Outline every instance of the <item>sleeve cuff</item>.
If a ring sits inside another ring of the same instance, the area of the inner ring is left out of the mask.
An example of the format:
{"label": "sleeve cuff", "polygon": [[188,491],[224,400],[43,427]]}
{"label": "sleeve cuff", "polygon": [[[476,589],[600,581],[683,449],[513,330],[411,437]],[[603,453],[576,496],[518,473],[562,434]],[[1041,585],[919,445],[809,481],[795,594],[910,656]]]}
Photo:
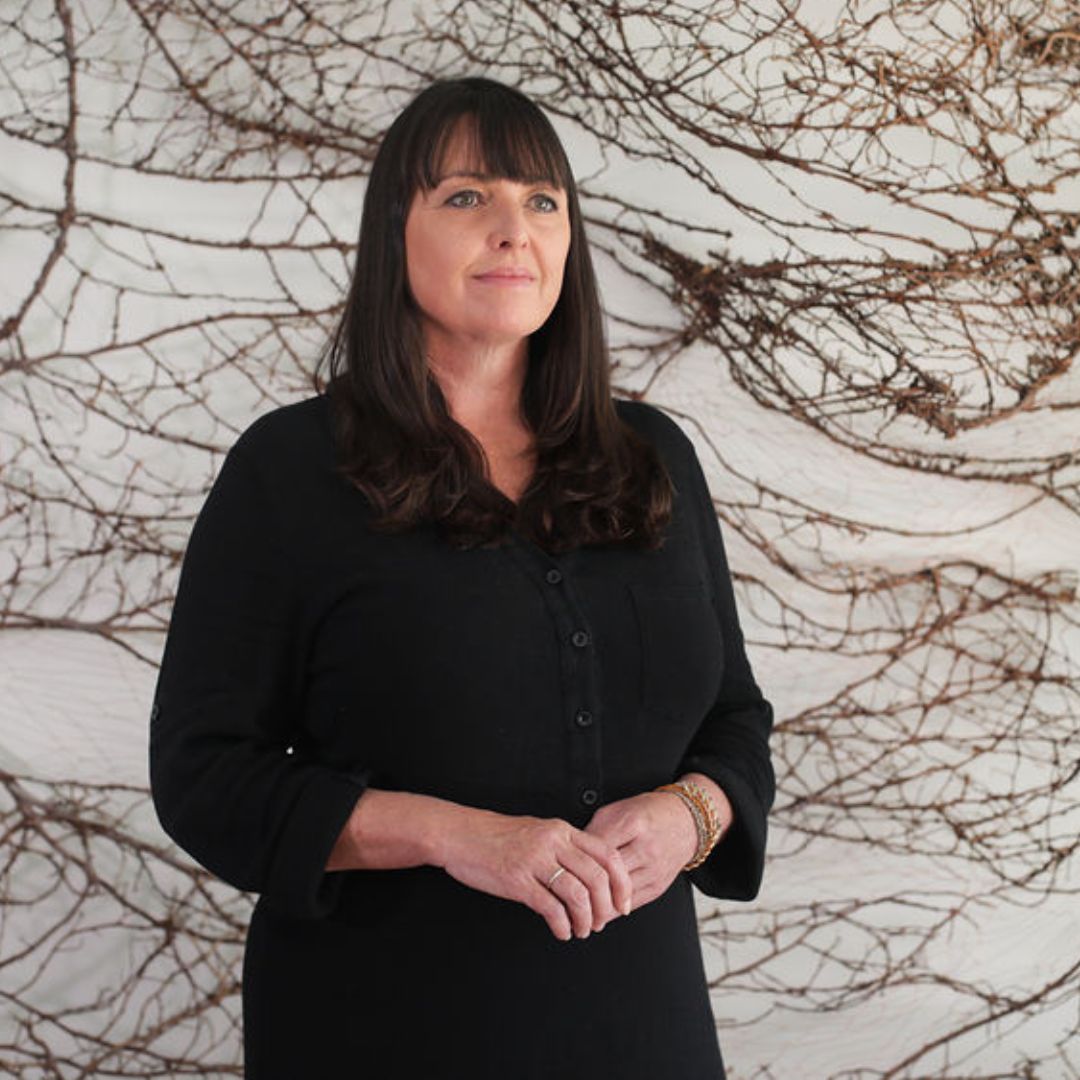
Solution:
{"label": "sleeve cuff", "polygon": [[686,772],[700,772],[714,780],[722,789],[732,805],[734,821],[722,839],[699,867],[687,873],[692,883],[708,897],[750,901],[758,895],[763,877],[767,825],[766,810],[750,785],[738,774],[708,755],[693,755],[685,758],[680,768],[680,775]]}
{"label": "sleeve cuff", "polygon": [[267,903],[282,913],[301,918],[320,918],[333,911],[341,886],[341,872],[328,873],[325,867],[337,838],[369,782],[370,771],[347,774],[312,766],[280,834],[264,893]]}

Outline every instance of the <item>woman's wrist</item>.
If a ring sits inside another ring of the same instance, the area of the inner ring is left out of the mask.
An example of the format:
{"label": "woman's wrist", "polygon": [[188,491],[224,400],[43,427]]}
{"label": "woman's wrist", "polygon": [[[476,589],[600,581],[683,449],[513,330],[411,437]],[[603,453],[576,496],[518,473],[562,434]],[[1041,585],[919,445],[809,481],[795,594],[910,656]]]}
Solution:
{"label": "woman's wrist", "polygon": [[[701,833],[697,818],[685,799],[679,797],[675,797],[670,800],[673,807],[672,813],[678,815],[678,819],[682,824],[682,838],[683,842],[678,845],[681,849],[680,855],[681,861],[684,865],[692,861],[700,847]],[[656,789],[657,793],[673,796],[676,794],[670,790]]]}
{"label": "woman's wrist", "polygon": [[445,870],[447,863],[460,857],[462,844],[472,843],[480,830],[481,820],[502,817],[498,812],[443,800],[436,800],[441,805],[433,815],[425,837],[425,859],[430,864]]}
{"label": "woman's wrist", "polygon": [[358,799],[335,844],[327,863],[326,870],[367,869],[398,869],[430,864],[442,866],[443,850],[451,833],[462,826],[461,819],[470,812],[470,808],[432,796],[413,793],[369,788]]}
{"label": "woman's wrist", "polygon": [[694,847],[683,868],[691,871],[699,866],[709,857],[732,822],[733,812],[729,801],[719,785],[701,773],[687,773],[677,781],[663,785],[655,790],[672,794],[683,803],[691,818],[695,834]]}
{"label": "woman's wrist", "polygon": [[679,782],[686,782],[695,784],[702,788],[711,799],[719,821],[721,837],[729,830],[734,818],[734,809],[722,788],[711,778],[699,772],[691,772],[679,777]]}

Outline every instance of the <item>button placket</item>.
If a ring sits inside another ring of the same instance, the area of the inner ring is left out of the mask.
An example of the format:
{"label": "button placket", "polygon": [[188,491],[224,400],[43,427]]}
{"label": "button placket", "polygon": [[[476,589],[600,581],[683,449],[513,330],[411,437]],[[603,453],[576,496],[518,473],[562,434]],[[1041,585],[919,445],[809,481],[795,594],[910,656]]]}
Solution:
{"label": "button placket", "polygon": [[567,807],[568,820],[577,820],[582,826],[601,799],[602,786],[600,715],[597,711],[599,673],[594,638],[588,627],[587,613],[580,608],[572,577],[552,564],[552,556],[537,545],[519,538],[510,549],[524,572],[539,584],[544,602],[562,644],[560,670],[561,693],[568,714],[561,727],[567,771],[559,780],[559,786],[578,809],[576,815]]}

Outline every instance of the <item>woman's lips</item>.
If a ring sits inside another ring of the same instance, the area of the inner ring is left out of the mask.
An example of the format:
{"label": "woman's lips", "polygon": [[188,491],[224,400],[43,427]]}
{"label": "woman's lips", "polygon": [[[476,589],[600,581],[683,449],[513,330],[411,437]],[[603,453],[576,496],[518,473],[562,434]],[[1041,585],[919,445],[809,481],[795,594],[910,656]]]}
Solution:
{"label": "woman's lips", "polygon": [[488,273],[475,276],[475,280],[489,284],[507,286],[520,286],[532,284],[534,277],[525,271],[493,271]]}

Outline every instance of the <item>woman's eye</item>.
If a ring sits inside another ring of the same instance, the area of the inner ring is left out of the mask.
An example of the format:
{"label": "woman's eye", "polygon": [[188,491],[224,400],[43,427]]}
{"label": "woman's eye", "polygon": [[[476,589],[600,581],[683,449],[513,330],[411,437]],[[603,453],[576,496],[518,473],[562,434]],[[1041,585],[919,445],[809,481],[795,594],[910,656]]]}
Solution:
{"label": "woman's eye", "polygon": [[538,203],[540,208],[543,212],[550,213],[554,212],[558,210],[558,205],[554,199],[550,196],[545,194],[538,194],[534,196],[534,201]]}
{"label": "woman's eye", "polygon": [[474,190],[462,190],[451,195],[446,201],[450,205],[468,208],[476,205],[479,198],[479,193]]}

